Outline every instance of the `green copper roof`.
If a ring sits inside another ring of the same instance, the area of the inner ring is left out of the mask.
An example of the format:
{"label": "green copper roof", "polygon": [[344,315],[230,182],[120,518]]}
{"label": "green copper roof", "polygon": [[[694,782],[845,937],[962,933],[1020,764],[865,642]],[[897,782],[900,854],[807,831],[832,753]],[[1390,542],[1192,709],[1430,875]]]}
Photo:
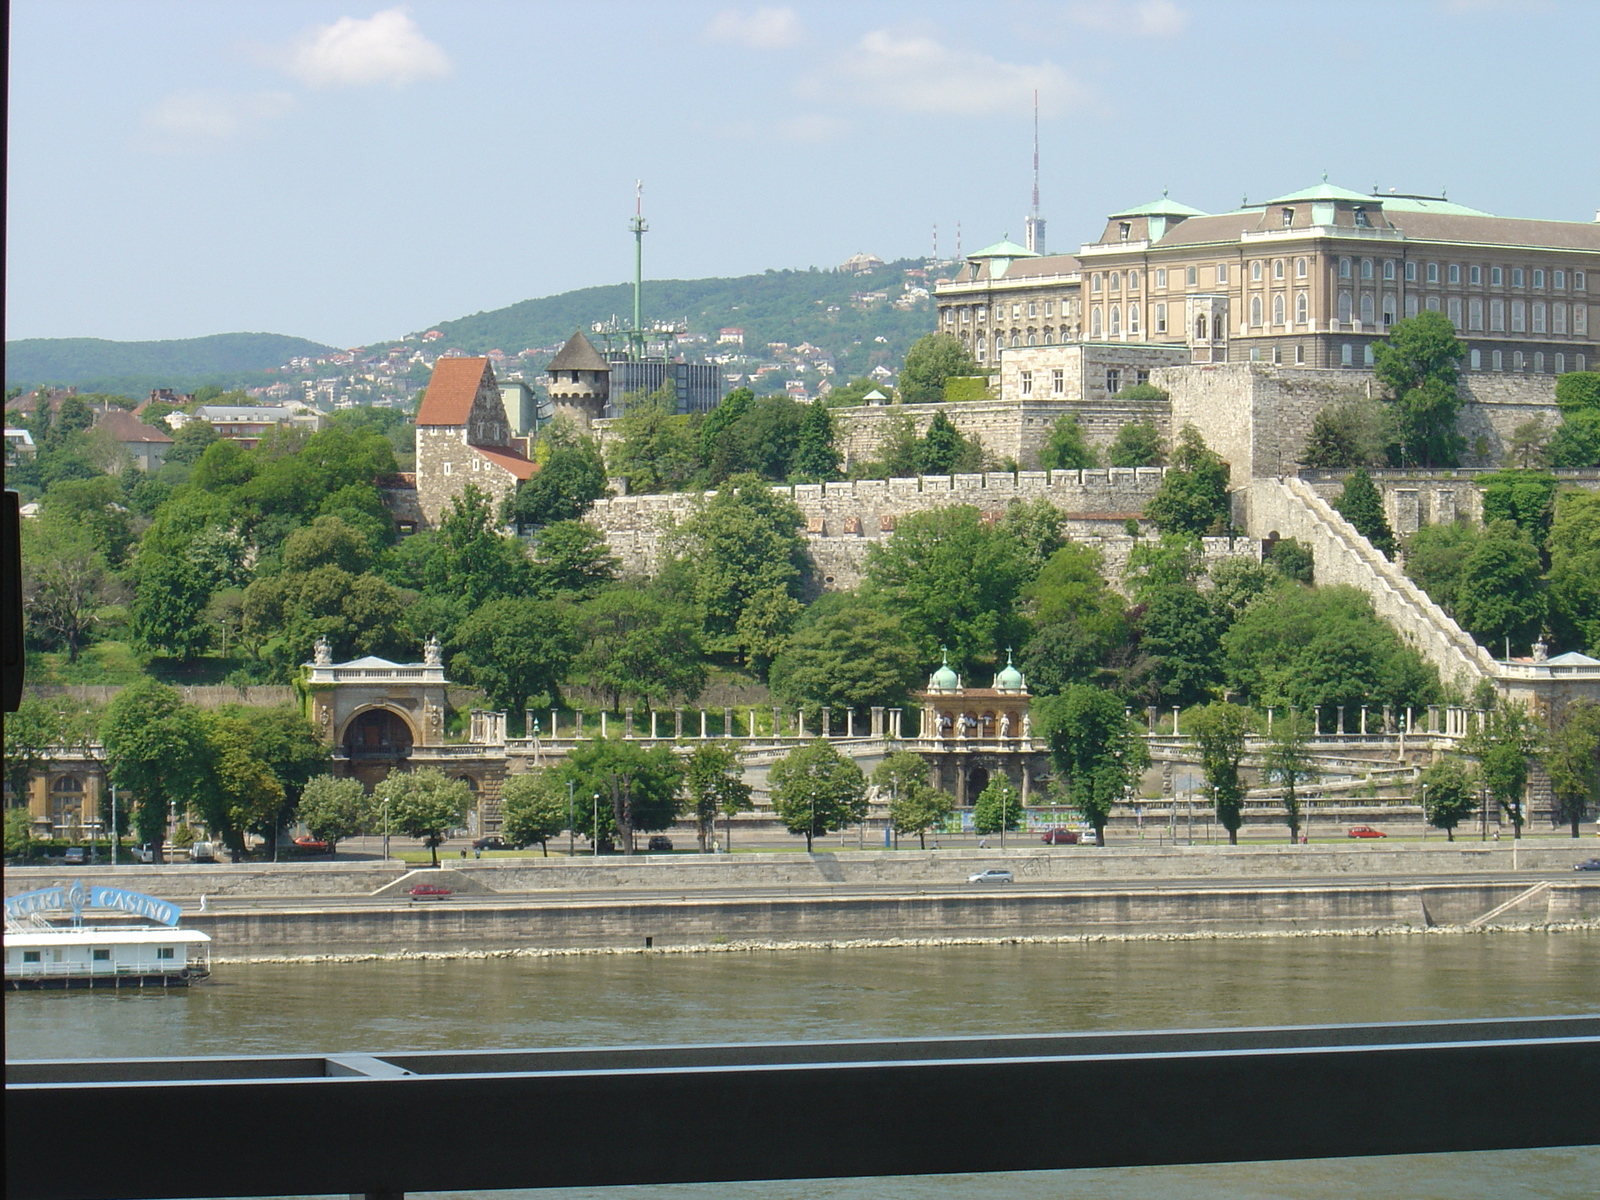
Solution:
{"label": "green copper roof", "polygon": [[965,256],[970,259],[1006,258],[1010,259],[1040,257],[1037,253],[1006,239]]}
{"label": "green copper roof", "polygon": [[929,683],[930,690],[947,691],[955,690],[959,685],[959,678],[957,674],[948,664],[948,653],[947,648],[942,647],[942,666],[931,675]]}
{"label": "green copper roof", "polygon": [[1161,199],[1142,205],[1136,206],[1121,212],[1111,214],[1111,219],[1138,216],[1168,216],[1187,217],[1208,215],[1203,211],[1172,200],[1164,194]]}
{"label": "green copper roof", "polygon": [[997,691],[1004,691],[1021,692],[1025,687],[1025,681],[1022,673],[1015,668],[1012,661],[1012,651],[1008,648],[1007,664],[996,676],[994,686]]}
{"label": "green copper roof", "polygon": [[1312,201],[1343,200],[1379,206],[1385,205],[1383,197],[1362,194],[1330,184],[1324,179],[1319,185],[1267,201],[1267,205]]}

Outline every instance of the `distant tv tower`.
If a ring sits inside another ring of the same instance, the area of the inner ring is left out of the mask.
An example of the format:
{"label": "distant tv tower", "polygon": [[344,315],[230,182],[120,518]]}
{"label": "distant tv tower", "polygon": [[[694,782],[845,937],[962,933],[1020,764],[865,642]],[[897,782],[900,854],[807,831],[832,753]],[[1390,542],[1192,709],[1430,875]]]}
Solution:
{"label": "distant tv tower", "polygon": [[956,258],[959,262],[963,257],[962,250],[962,227],[959,218],[956,223]]}
{"label": "distant tv tower", "polygon": [[642,215],[642,181],[636,180],[636,210],[628,226],[635,238],[635,265],[633,299],[633,318],[632,329],[629,339],[630,357],[637,361],[644,357],[645,337],[642,322],[642,248],[643,236],[649,227]]}
{"label": "distant tv tower", "polygon": [[935,221],[932,228],[932,258],[935,263],[939,262],[938,247],[938,223]]}
{"label": "distant tv tower", "polygon": [[1039,121],[1038,92],[1036,88],[1033,98],[1033,168],[1031,213],[1025,222],[1025,244],[1027,249],[1041,255],[1045,254],[1045,220],[1040,216],[1039,179]]}

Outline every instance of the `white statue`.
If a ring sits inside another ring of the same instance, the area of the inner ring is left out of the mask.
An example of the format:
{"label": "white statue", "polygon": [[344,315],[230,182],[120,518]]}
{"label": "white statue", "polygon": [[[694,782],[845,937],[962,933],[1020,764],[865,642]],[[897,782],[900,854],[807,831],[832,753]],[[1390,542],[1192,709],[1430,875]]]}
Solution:
{"label": "white statue", "polygon": [[1000,735],[1001,739],[1010,739],[1012,732],[1012,721],[1010,713],[1006,713],[1002,715],[1000,726]]}
{"label": "white statue", "polygon": [[331,645],[325,635],[318,637],[314,645],[314,665],[332,665]]}
{"label": "white statue", "polygon": [[442,665],[442,653],[440,644],[436,636],[430,635],[424,647],[424,665],[430,667],[437,667]]}
{"label": "white statue", "polygon": [[1024,713],[1022,724],[1022,735],[1024,739],[1031,740],[1033,735],[1032,731],[1031,714]]}

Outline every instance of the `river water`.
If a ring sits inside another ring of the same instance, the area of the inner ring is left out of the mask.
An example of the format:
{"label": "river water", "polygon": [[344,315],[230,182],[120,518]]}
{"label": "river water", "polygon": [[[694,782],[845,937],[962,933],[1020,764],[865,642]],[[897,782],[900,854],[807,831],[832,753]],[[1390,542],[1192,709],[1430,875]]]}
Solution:
{"label": "river water", "polygon": [[[1489,935],[1278,938],[479,959],[222,965],[207,985],[166,993],[7,993],[7,1057],[30,1058],[511,1048],[1323,1023],[1551,1015],[1600,1011],[1600,933],[1501,932]],[[977,1196],[1052,1197],[1327,1200],[1363,1195],[1402,1200],[1600,1197],[1600,1147],[1570,1150],[1084,1171],[536,1192],[526,1195],[567,1200],[605,1196],[658,1200],[949,1200]]]}

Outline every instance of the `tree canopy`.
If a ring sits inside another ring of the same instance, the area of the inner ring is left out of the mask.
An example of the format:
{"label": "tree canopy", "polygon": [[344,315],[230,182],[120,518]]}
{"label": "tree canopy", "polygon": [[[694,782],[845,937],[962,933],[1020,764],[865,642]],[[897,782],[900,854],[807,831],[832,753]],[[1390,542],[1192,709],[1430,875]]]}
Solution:
{"label": "tree canopy", "polygon": [[948,334],[930,333],[918,339],[907,352],[899,379],[901,396],[906,403],[938,403],[945,400],[944,389],[946,380],[953,376],[971,376],[979,374],[979,367],[971,353],[958,338]]}
{"label": "tree canopy", "polygon": [[791,834],[804,834],[808,853],[812,851],[814,838],[846,827],[864,819],[866,813],[865,780],[861,771],[852,760],[839,754],[827,740],[819,738],[793,750],[773,764],[768,773],[773,811]]}
{"label": "tree canopy", "polygon": [[1455,336],[1455,327],[1443,313],[1425,310],[1415,316],[1394,323],[1387,339],[1375,345],[1375,374],[1394,402],[1395,432],[1399,447],[1401,465],[1456,466],[1465,441],[1456,429],[1461,402],[1456,390],[1460,363],[1467,353],[1467,346]]}

